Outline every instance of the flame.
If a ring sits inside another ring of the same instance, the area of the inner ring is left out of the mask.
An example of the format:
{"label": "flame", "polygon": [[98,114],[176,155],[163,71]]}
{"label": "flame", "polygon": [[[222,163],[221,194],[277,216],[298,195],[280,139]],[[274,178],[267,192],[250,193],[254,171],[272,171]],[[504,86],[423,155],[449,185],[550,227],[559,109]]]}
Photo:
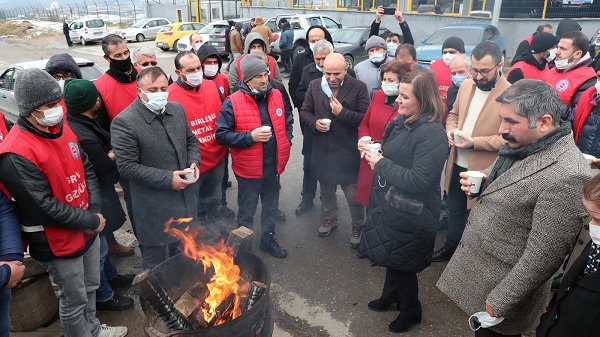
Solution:
{"label": "flame", "polygon": [[[240,299],[246,296],[249,288],[249,283],[244,281],[240,274],[240,267],[234,264],[234,252],[233,248],[224,244],[223,240],[213,246],[209,246],[195,240],[199,235],[199,230],[188,225],[181,229],[172,227],[173,223],[177,225],[190,223],[194,218],[186,218],[174,219],[171,219],[165,223],[165,231],[179,240],[183,245],[183,254],[190,259],[202,262],[205,274],[209,268],[213,267],[214,273],[207,285],[208,294],[203,303],[196,303],[197,307],[201,307],[202,314],[205,322],[215,321],[213,325],[219,325],[234,319],[242,314],[242,305]],[[228,303],[226,308],[219,308],[221,303],[233,296],[233,300]]]}

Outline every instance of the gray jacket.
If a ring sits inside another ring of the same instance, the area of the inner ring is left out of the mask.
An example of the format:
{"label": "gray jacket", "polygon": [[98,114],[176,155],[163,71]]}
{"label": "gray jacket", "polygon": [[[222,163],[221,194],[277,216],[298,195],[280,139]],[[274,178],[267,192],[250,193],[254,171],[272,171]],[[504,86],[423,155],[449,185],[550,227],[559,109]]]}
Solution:
{"label": "gray jacket", "polygon": [[[228,81],[230,89],[230,93],[232,93],[234,88],[238,86],[240,79],[241,72],[238,69],[236,60],[231,65],[229,71],[228,77]],[[250,46],[254,40],[259,40],[263,45],[263,51],[267,52],[266,51],[266,44],[261,34],[256,32],[250,32],[246,37],[244,48],[244,55],[249,54]],[[273,60],[275,63],[275,79],[281,82],[283,81],[277,62],[273,58],[269,56],[269,60]]]}
{"label": "gray jacket", "polygon": [[549,300],[551,277],[559,269],[583,223],[587,214],[581,202],[582,186],[591,176],[590,168],[573,142],[571,134],[561,138],[551,146],[515,163],[486,188],[471,211],[459,246],[440,278],[437,286],[448,296],[468,315],[485,310],[487,299],[494,310],[506,320],[490,329],[496,332],[508,335],[521,334],[535,327]]}
{"label": "gray jacket", "polygon": [[133,214],[137,239],[142,245],[164,245],[175,241],[175,238],[164,232],[164,227],[169,218],[195,217],[197,213],[198,191],[198,183],[191,185],[179,192],[171,189],[173,171],[182,170],[193,163],[200,164],[200,155],[198,141],[189,128],[183,108],[179,103],[168,102],[164,113],[161,117],[151,111],[138,98],[116,117],[111,124],[112,145],[121,177],[129,181]]}
{"label": "gray jacket", "polygon": [[369,93],[369,97],[372,97],[373,93],[381,87],[380,71],[383,66],[388,62],[394,59],[386,55],[385,61],[380,65],[382,66],[377,67],[368,59],[365,60],[355,65],[354,70],[356,74],[356,78],[365,83],[367,86]]}

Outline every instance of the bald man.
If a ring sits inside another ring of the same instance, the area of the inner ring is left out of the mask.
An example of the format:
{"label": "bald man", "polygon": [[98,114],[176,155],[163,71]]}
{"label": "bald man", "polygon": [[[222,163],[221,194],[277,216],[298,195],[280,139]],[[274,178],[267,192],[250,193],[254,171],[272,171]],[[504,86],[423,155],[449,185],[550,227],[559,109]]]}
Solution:
{"label": "bald man", "polygon": [[314,134],[310,171],[319,182],[324,214],[324,220],[318,230],[318,236],[327,237],[338,225],[337,219],[339,210],[336,195],[336,189],[339,184],[344,193],[349,206],[352,220],[351,246],[355,249],[361,239],[364,222],[364,207],[355,201],[360,155],[356,146],[358,135],[358,127],[364,116],[370,102],[370,98],[366,84],[348,75],[344,57],[338,53],[331,53],[324,59],[324,77],[310,82],[300,113],[301,121],[306,129],[312,130]]}

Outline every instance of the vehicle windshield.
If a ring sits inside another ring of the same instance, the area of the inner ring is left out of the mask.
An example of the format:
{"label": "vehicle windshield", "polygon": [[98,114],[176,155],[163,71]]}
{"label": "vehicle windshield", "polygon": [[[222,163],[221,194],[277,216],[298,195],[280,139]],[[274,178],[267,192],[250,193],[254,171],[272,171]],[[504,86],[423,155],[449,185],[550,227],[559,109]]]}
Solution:
{"label": "vehicle windshield", "polygon": [[139,21],[135,23],[130,27],[132,28],[140,28],[144,26],[147,22],[147,20],[142,20],[140,21]]}
{"label": "vehicle windshield", "polygon": [[433,33],[424,43],[428,45],[442,45],[447,38],[454,36],[460,37],[464,42],[465,45],[476,45],[480,43],[481,39],[482,29],[455,28],[447,28],[443,29],[440,29]]}
{"label": "vehicle windshield", "polygon": [[90,28],[99,28],[104,26],[104,24],[103,20],[99,19],[94,19],[96,20],[91,20],[87,21],[87,26]]}
{"label": "vehicle windshield", "polygon": [[344,43],[355,44],[359,42],[364,32],[364,30],[353,29],[345,30],[341,29],[343,30],[338,30],[333,33],[332,34],[332,39],[334,43]]}
{"label": "vehicle windshield", "polygon": [[199,34],[209,34],[214,27],[214,24],[208,24],[201,29],[196,32]]}

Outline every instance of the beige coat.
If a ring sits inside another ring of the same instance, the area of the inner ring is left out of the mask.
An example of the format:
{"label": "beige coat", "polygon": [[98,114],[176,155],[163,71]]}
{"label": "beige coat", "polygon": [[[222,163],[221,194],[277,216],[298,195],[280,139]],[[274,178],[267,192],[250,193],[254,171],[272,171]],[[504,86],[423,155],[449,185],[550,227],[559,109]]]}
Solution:
{"label": "beige coat", "polygon": [[230,36],[230,49],[232,53],[240,53],[240,54],[244,52],[242,42],[241,36],[240,32],[236,29],[231,29]]}
{"label": "beige coat", "polygon": [[251,32],[256,32],[260,34],[263,38],[263,39],[266,43],[267,51],[265,52],[269,53],[270,51],[270,45],[274,40],[274,38],[271,29],[263,24],[259,24],[259,23],[258,19],[257,22],[256,20],[257,26],[253,28]]}
{"label": "beige coat", "polygon": [[[478,117],[473,129],[472,136],[474,140],[474,148],[469,152],[468,170],[483,170],[492,164],[497,157],[498,151],[502,145],[506,142],[499,134],[500,120],[499,114],[500,108],[500,103],[496,102],[496,98],[502,94],[510,85],[504,76],[500,76],[495,86],[491,91]],[[446,123],[446,130],[449,131],[462,128],[472,98],[476,89],[476,85],[472,79],[466,79],[460,87],[453,108],[449,113]],[[448,192],[453,168],[455,162],[456,148],[452,146],[447,162],[445,187]],[[472,207],[475,201],[470,199],[468,203],[468,208]]]}
{"label": "beige coat", "polygon": [[551,146],[516,162],[485,189],[471,211],[460,243],[437,284],[440,290],[449,297],[468,315],[485,310],[487,298],[495,311],[506,320],[490,329],[501,334],[511,335],[523,333],[539,325],[539,318],[548,302],[551,278],[561,265],[569,252],[576,236],[586,219],[587,213],[581,202],[582,186],[591,176],[590,168],[575,145],[571,133],[561,138]]}

